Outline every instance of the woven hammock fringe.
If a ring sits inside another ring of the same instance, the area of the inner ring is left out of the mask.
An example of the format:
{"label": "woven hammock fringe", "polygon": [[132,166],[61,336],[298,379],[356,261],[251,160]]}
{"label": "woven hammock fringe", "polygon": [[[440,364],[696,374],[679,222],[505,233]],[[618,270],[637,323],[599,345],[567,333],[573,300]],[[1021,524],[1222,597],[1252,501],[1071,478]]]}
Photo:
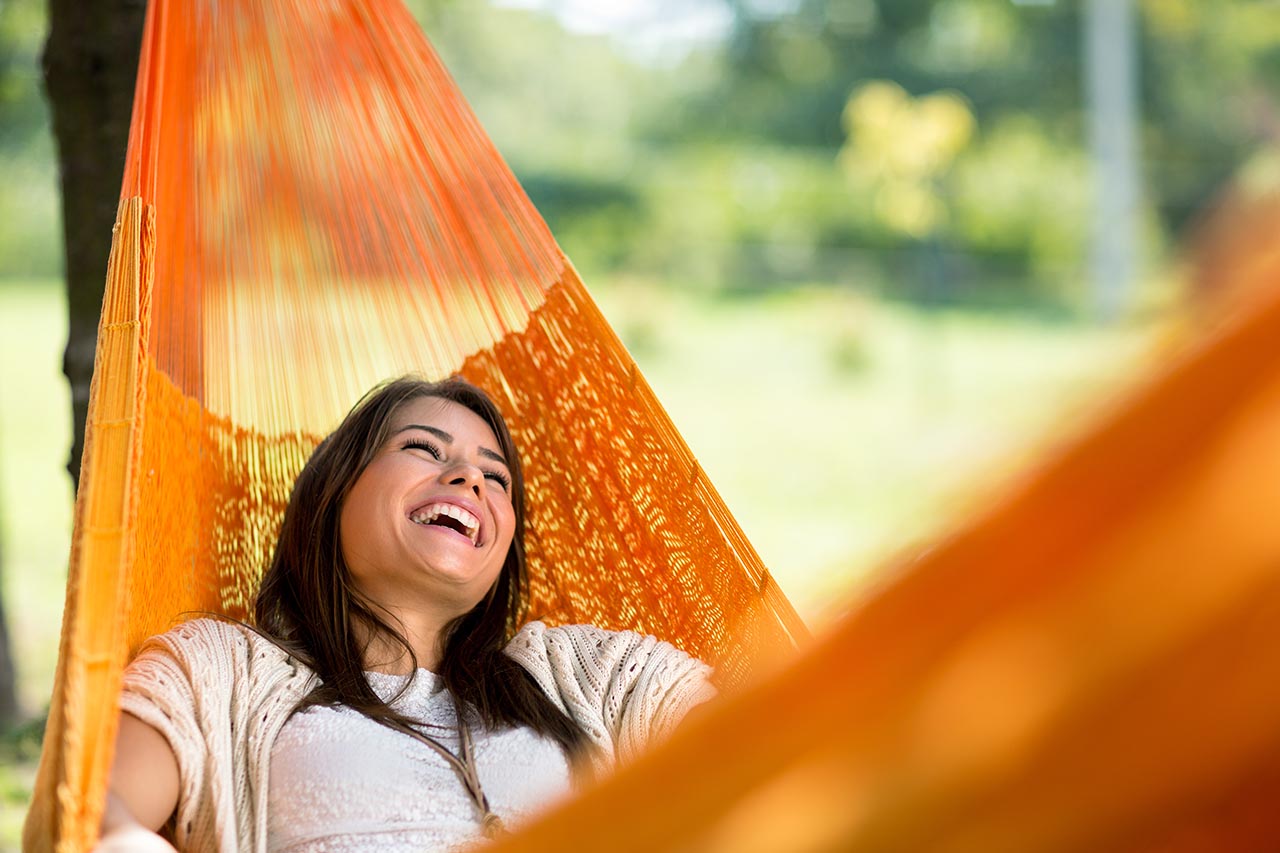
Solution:
{"label": "woven hammock fringe", "polygon": [[246,617],[293,482],[311,450],[361,395],[378,382],[408,371],[434,378],[460,372],[488,390],[509,420],[526,468],[532,618],[652,632],[716,664],[724,688],[744,684],[764,661],[784,656],[806,635],[802,625],[696,462],[409,14],[400,3],[351,0],[154,0],[149,4],[115,246],[99,342],[55,702],[27,835],[33,849],[86,850],[102,812],[121,666],[144,639],[201,610]]}
{"label": "woven hammock fringe", "polygon": [[76,536],[71,554],[63,640],[44,748],[24,837],[25,850],[54,849],[63,853],[92,847],[102,812],[101,786],[108,770],[117,714],[115,703],[103,700],[118,693],[121,668],[125,659],[125,612],[120,605],[133,555],[133,534],[137,511],[139,436],[142,432],[146,398],[144,378],[154,244],[154,211],[135,197],[121,201],[114,231],[98,337],[79,492],[75,510]]}

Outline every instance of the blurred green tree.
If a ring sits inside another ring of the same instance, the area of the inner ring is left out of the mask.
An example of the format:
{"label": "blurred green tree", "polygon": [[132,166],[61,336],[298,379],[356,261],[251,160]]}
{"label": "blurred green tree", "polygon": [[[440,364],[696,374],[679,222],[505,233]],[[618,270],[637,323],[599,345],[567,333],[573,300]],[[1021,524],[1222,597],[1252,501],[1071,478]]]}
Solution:
{"label": "blurred green tree", "polygon": [[896,84],[885,81],[871,81],[852,93],[843,112],[847,138],[838,158],[842,169],[857,186],[875,186],[875,205],[880,219],[897,232],[919,239],[930,237],[949,226],[951,215],[947,201],[951,194],[944,184],[958,155],[964,150],[973,135],[974,119],[965,99],[952,92],[939,92],[913,99]]}
{"label": "blurred green tree", "polygon": [[[945,204],[953,214],[950,240],[975,289],[992,291],[1004,280],[1031,296],[1070,301],[1069,283],[1081,279],[1091,195],[1082,85],[1080,3],[1063,2],[1020,3],[993,0],[734,0],[735,24],[717,80],[674,119],[685,134],[810,154],[814,160],[833,159],[848,137],[840,119],[850,95],[871,80],[891,80],[913,98],[953,90],[969,103],[976,125],[975,137],[955,161]],[[1145,194],[1157,246],[1182,234],[1217,191],[1262,147],[1280,139],[1280,113],[1274,93],[1280,80],[1280,19],[1272,5],[1249,0],[1142,0],[1138,49]],[[857,182],[845,220],[826,222],[815,229],[815,254],[869,252],[889,279],[908,278],[935,246],[904,229],[889,227],[877,211],[879,188]]]}
{"label": "blurred green tree", "polygon": [[6,0],[0,3],[0,172],[5,178],[0,188],[0,264],[0,277],[32,277],[53,279],[61,270],[61,246],[57,234],[57,198],[47,106],[40,92],[39,50],[47,13],[42,0]]}
{"label": "blurred green tree", "polygon": [[47,127],[47,111],[35,80],[38,73],[39,34],[44,26],[44,11],[41,0],[7,0],[0,7],[0,118],[0,151],[11,152],[29,147]]}

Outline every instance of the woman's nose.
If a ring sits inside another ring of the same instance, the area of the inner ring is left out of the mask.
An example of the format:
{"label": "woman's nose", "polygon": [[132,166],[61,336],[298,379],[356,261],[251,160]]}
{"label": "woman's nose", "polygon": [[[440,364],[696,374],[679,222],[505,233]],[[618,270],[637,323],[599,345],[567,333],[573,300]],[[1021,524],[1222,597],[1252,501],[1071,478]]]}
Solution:
{"label": "woman's nose", "polygon": [[462,463],[451,468],[445,472],[444,478],[449,485],[461,485],[472,491],[476,496],[480,495],[482,486],[484,482],[484,473],[476,466],[469,463]]}

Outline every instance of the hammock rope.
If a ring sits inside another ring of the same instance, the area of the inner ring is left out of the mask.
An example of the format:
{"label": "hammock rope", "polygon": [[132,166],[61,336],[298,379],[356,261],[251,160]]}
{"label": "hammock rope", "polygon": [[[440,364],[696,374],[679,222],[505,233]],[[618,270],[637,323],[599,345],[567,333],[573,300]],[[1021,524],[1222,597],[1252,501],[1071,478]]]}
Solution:
{"label": "hammock rope", "polygon": [[532,616],[554,624],[580,622],[657,634],[716,664],[723,687],[740,685],[760,662],[793,649],[806,630],[755,553],[404,7],[390,2],[290,0],[153,1],[148,12],[129,149],[98,347],[58,676],[26,838],[31,849],[86,850],[101,816],[121,669],[143,639],[200,610],[245,617],[293,481],[310,450],[369,386],[408,371],[438,378],[457,372],[485,388],[498,401],[526,458]]}

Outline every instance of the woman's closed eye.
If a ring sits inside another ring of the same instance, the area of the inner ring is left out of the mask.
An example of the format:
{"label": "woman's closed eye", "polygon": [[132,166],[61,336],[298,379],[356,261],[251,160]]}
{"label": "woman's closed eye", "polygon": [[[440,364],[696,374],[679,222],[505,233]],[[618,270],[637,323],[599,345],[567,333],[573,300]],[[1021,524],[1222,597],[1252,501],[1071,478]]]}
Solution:
{"label": "woman's closed eye", "polygon": [[[429,453],[435,460],[442,460],[443,456],[438,446],[431,442],[420,438],[415,438],[407,441],[403,444],[403,449],[419,449]],[[500,484],[504,491],[509,491],[511,484],[511,477],[501,470],[493,469],[483,472],[486,479],[492,480]]]}
{"label": "woman's closed eye", "polygon": [[402,449],[420,449],[426,451],[434,458],[438,460],[442,459],[442,455],[439,449],[435,444],[424,439],[419,439],[415,438],[405,442]]}

